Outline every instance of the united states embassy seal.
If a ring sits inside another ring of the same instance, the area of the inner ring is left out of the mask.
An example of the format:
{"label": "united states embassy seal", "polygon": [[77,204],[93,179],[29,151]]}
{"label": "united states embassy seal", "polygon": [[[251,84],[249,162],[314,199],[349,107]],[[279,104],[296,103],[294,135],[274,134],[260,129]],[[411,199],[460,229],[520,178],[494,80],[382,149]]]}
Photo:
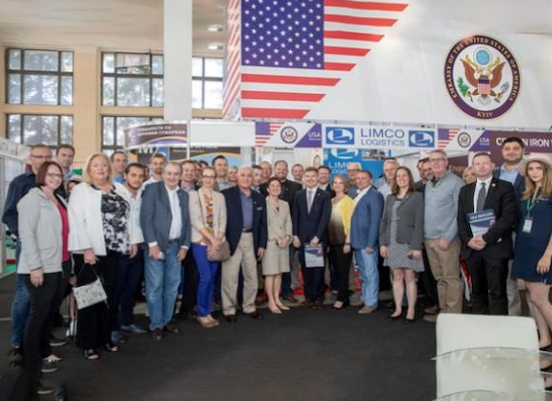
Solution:
{"label": "united states embassy seal", "polygon": [[292,143],[296,141],[298,137],[298,133],[296,129],[294,127],[290,126],[285,126],[281,131],[281,139],[286,143]]}
{"label": "united states embassy seal", "polygon": [[454,45],[447,56],[444,69],[447,92],[457,106],[468,115],[480,119],[493,119],[499,117],[511,108],[518,96],[520,85],[520,75],[518,65],[512,53],[501,43],[495,39],[485,36],[472,36],[461,40]]}

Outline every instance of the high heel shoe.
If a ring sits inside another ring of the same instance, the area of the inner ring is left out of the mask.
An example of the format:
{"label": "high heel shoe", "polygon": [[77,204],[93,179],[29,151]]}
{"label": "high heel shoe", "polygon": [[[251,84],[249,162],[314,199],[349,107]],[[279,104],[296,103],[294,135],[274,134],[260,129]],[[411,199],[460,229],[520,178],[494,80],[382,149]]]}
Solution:
{"label": "high heel shoe", "polygon": [[275,307],[269,307],[270,312],[274,314],[282,314],[282,311],[277,307],[273,308]]}
{"label": "high heel shoe", "polygon": [[119,352],[119,346],[112,343],[107,343],[102,347],[107,351],[113,353],[115,353]]}
{"label": "high heel shoe", "polygon": [[401,313],[397,315],[391,314],[389,316],[390,319],[394,321],[395,321],[401,318],[402,316],[402,311]]}
{"label": "high heel shoe", "polygon": [[282,304],[277,304],[277,307],[282,311],[289,311],[290,309],[290,308]]}

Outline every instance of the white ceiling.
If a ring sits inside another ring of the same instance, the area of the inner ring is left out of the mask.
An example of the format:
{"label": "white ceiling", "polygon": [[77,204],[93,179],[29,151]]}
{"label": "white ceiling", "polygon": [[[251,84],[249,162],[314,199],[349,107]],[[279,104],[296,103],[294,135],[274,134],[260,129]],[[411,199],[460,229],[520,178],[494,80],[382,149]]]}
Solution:
{"label": "white ceiling", "polygon": [[[5,45],[31,46],[79,49],[96,48],[115,50],[153,50],[161,51],[163,47],[163,0],[0,0],[0,44]],[[214,24],[224,24],[227,0],[193,0],[193,47],[194,55],[220,57],[224,54],[222,50],[208,50],[208,44],[215,42],[226,42],[226,32],[208,32],[207,27]]]}

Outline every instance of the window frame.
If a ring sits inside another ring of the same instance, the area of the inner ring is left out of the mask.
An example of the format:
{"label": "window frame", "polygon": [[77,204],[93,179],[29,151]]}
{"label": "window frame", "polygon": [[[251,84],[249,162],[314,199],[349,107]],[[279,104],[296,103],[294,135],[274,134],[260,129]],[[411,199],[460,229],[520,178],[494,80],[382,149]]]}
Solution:
{"label": "window frame", "polygon": [[[164,55],[160,53],[142,52],[132,52],[102,51],[100,54],[100,66],[101,64],[100,73],[101,77],[100,84],[100,104],[104,107],[164,107],[164,100],[162,105],[158,106],[153,106],[153,79],[163,79],[163,90],[165,85],[164,76],[164,61],[165,63]],[[118,105],[118,87],[117,82],[118,78],[135,78],[148,79],[149,83],[149,95],[150,93],[149,105],[130,105],[122,106]],[[149,60],[150,74],[117,74],[115,65],[115,72],[104,72],[104,55],[111,54],[114,56],[116,63],[117,55],[121,54],[144,55],[149,56]],[[104,104],[104,78],[114,78],[114,101],[112,105]],[[163,74],[153,74],[153,56],[159,56],[163,57]],[[102,123],[102,134],[103,132],[103,121]]]}
{"label": "window frame", "polygon": [[[74,74],[75,68],[74,51],[70,50],[60,50],[44,49],[30,48],[6,47],[4,52],[5,72],[5,104],[15,105],[36,106],[57,106],[70,107],[74,105]],[[25,89],[25,75],[33,75],[54,76],[58,76],[57,103],[54,105],[30,103],[25,103],[24,97]],[[25,52],[34,51],[57,52],[58,60],[58,71],[25,70]],[[9,77],[12,74],[20,74],[20,103],[9,103],[9,96],[10,86]],[[72,77],[71,103],[66,105],[61,104],[62,96],[62,77]],[[21,52],[21,64],[20,69],[10,69],[10,51],[17,50]],[[73,66],[72,71],[66,72],[61,70],[62,60],[62,53],[71,53]]]}
{"label": "window frame", "polygon": [[205,65],[206,58],[207,59],[222,60],[223,64],[224,62],[223,58],[207,57],[192,57],[195,59],[201,59],[201,76],[197,76],[192,74],[192,81],[201,81],[201,105],[200,109],[205,109],[205,82],[218,82],[223,83],[224,77],[224,69],[221,77],[206,76]]}
{"label": "window frame", "polygon": [[[58,121],[57,128],[57,145],[46,145],[54,150],[62,144],[68,144],[72,145],[74,141],[74,116],[71,114],[60,114],[16,113],[6,113],[5,116],[5,135],[6,139],[12,140],[9,135],[10,121],[10,116],[15,115],[20,116],[20,140],[18,143],[23,145],[32,146],[25,143],[25,135],[24,131],[25,123],[25,116],[51,117],[57,117]],[[72,119],[71,142],[62,141],[61,131],[62,127],[62,117],[69,117]]]}

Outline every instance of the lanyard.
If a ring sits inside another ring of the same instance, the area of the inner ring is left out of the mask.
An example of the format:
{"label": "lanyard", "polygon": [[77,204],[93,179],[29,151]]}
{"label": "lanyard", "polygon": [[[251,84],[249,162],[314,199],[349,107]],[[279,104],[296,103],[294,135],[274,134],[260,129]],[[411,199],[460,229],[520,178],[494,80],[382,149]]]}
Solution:
{"label": "lanyard", "polygon": [[527,212],[527,216],[530,216],[532,210],[537,202],[537,199],[536,201],[538,194],[539,190],[537,187],[537,189],[533,195],[533,196],[528,199],[526,208]]}

